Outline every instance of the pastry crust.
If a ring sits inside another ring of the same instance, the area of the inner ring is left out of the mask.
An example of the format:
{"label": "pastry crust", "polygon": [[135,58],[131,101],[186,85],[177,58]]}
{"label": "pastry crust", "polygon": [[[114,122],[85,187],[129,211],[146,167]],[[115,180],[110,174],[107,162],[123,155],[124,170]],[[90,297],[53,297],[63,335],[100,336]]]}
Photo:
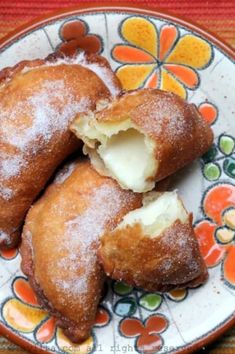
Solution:
{"label": "pastry crust", "polygon": [[81,144],[68,129],[69,124],[77,113],[89,109],[94,109],[97,101],[109,99],[120,91],[119,83],[106,60],[98,55],[87,55],[80,53],[74,57],[68,58],[53,54],[44,60],[23,61],[12,68],[6,68],[0,72],[0,248],[6,248],[13,247],[19,240],[20,231],[24,216],[35,198],[40,192],[59,164],[70,154],[78,148]]}
{"label": "pastry crust", "polygon": [[[104,109],[88,117],[89,124],[86,124],[86,115],[78,114],[71,127],[75,134],[85,142],[85,147],[84,151],[90,155],[93,164],[100,173],[111,176],[117,180],[123,188],[131,189],[136,192],[145,192],[154,188],[154,183],[172,174],[198,157],[208,150],[213,140],[213,133],[210,127],[202,118],[195,105],[189,104],[175,94],[155,89],[143,89],[136,91],[128,92],[118,97]],[[131,167],[128,175],[120,177],[121,171],[126,170],[134,158],[136,158],[135,174],[137,174],[144,162],[149,158],[149,164],[143,172],[143,176],[139,177],[138,186],[130,181]],[[130,139],[146,144],[146,152],[138,161],[137,157],[144,148],[130,152]],[[113,156],[120,157],[121,153],[126,156],[120,164],[118,170],[113,166],[111,154],[111,146]],[[126,152],[123,147],[118,153],[117,144],[120,150],[121,143],[125,147],[123,140],[126,145]],[[116,141],[119,133],[121,142]]]}
{"label": "pastry crust", "polygon": [[[100,261],[107,275],[116,280],[123,281],[133,286],[141,288],[147,291],[153,291],[166,292],[178,288],[195,287],[203,283],[207,280],[208,274],[205,264],[200,253],[198,243],[193,230],[192,221],[192,216],[190,213],[184,221],[178,219],[173,222],[156,236],[148,234],[146,227],[138,220],[132,224],[121,225],[111,232],[106,232],[101,239],[101,244],[98,253]],[[169,215],[163,214],[167,222],[169,219]],[[160,225],[164,221],[160,218]]]}
{"label": "pastry crust", "polygon": [[41,198],[30,210],[27,216],[22,237],[22,244],[20,250],[22,258],[22,270],[29,278],[30,283],[37,294],[40,304],[46,308],[57,319],[57,323],[62,327],[69,338],[76,342],[81,342],[87,338],[94,323],[98,304],[100,299],[104,279],[104,275],[97,258],[97,249],[99,245],[99,238],[103,232],[112,230],[120,221],[125,214],[141,205],[141,196],[128,191],[123,191],[116,182],[109,178],[100,176],[91,166],[89,162],[85,161],[69,165],[58,175],[55,181]]}

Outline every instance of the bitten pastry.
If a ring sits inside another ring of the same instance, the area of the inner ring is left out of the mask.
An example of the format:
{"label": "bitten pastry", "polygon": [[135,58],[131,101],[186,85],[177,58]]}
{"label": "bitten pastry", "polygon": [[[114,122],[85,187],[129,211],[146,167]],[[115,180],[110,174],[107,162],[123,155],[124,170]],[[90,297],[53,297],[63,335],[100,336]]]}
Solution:
{"label": "bitten pastry", "polygon": [[189,104],[175,94],[155,89],[143,89],[121,95],[105,108],[95,113],[79,114],[71,126],[72,131],[85,142],[84,152],[89,154],[92,163],[99,173],[112,177],[117,180],[122,187],[137,192],[145,192],[153,189],[156,182],[175,172],[208,150],[213,140],[212,130],[202,118],[195,105]]}
{"label": "bitten pastry", "polygon": [[154,291],[165,292],[176,288],[193,287],[197,286],[205,282],[208,276],[207,269],[200,253],[199,248],[192,225],[192,215],[187,213],[181,201],[175,192],[167,192],[161,193],[155,192],[151,192],[144,197],[142,207],[125,215],[122,221],[113,231],[105,233],[101,239],[101,244],[98,252],[101,263],[107,275],[116,280],[121,280],[133,286],[142,288],[148,291]]}
{"label": "bitten pastry", "polygon": [[94,109],[98,100],[107,99],[117,94],[120,90],[119,83],[106,60],[100,56],[81,53],[71,58],[61,58],[52,55],[46,60],[23,61],[14,67],[5,69],[0,72],[0,247],[12,247],[17,243],[23,219],[32,202],[42,189],[58,165],[72,152],[79,147],[79,142],[69,130],[69,124],[78,112]]}
{"label": "bitten pastry", "polygon": [[22,270],[29,278],[30,283],[37,294],[40,304],[48,310],[57,320],[57,324],[62,327],[69,338],[76,342],[81,342],[87,338],[94,323],[98,304],[100,299],[104,278],[104,274],[97,260],[97,249],[99,245],[99,237],[106,231],[111,231],[121,220],[125,214],[141,205],[141,195],[122,190],[114,180],[101,176],[91,167],[90,163],[85,161],[68,165],[57,177],[54,183],[49,187],[44,195],[30,210],[27,216],[22,237],[22,245],[20,249],[22,257]]}

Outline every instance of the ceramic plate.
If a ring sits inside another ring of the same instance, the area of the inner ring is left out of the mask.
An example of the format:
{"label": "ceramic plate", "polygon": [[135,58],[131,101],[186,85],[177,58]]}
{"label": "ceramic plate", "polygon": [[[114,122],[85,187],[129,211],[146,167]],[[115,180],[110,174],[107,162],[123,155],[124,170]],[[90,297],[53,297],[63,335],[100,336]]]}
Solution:
{"label": "ceramic plate", "polygon": [[96,353],[186,353],[201,347],[220,334],[235,322],[235,144],[235,110],[234,103],[235,81],[230,78],[235,78],[235,68],[231,50],[219,41],[200,29],[172,16],[148,10],[125,7],[117,8],[109,7],[71,9],[38,21],[13,34],[2,42],[0,53],[0,68],[13,65],[25,59],[43,58],[60,47],[64,50],[74,51],[78,48],[87,48],[92,52],[99,52],[107,58],[126,89],[133,89],[141,87],[156,87],[174,92],[196,104],[203,116],[212,126],[215,137],[214,143],[209,152],[179,173],[174,183],[174,187],[178,188],[188,209],[194,213],[195,231],[210,274],[207,284],[196,289],[187,289],[164,294],[142,292],[118,282],[107,283],[107,289],[98,313],[95,326],[89,339],[81,345],[73,345],[55,325],[54,319],[39,307],[35,296],[26,279],[20,270],[20,256],[17,250],[1,252],[0,263],[0,301],[1,305],[0,322],[1,331],[13,341],[34,352],[77,353],[81,354]]}

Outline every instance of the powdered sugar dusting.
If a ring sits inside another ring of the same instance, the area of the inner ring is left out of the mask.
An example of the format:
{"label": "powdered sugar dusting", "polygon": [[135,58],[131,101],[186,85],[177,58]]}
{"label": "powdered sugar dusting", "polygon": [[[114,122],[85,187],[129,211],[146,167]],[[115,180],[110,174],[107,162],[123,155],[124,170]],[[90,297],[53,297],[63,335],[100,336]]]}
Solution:
{"label": "powdered sugar dusting", "polygon": [[113,80],[113,76],[114,74],[109,71],[111,70],[107,68],[98,64],[92,63],[94,64],[86,63],[86,61],[82,61],[81,64],[83,66],[89,69],[95,73],[104,83],[109,90],[112,96],[115,97],[117,96],[120,91],[116,84],[115,84]]}
{"label": "powdered sugar dusting", "polygon": [[87,61],[86,56],[84,52],[80,52],[76,57],[71,59],[67,58],[62,59],[57,61],[51,65],[58,65],[62,63],[66,64],[70,63],[71,64],[78,64],[82,66],[87,68],[95,73],[103,82],[109,90],[112,96],[117,96],[120,91],[119,87],[117,87],[117,85],[114,80],[114,75],[111,70],[105,66],[100,64],[101,63],[91,63]]}
{"label": "powdered sugar dusting", "polygon": [[[83,98],[80,102],[76,102],[71,94],[69,94],[63,80],[45,80],[42,85],[41,90],[30,97],[27,101],[19,102],[15,105],[15,109],[11,111],[5,109],[1,109],[1,119],[7,119],[7,125],[1,124],[0,130],[2,138],[2,140],[12,145],[25,152],[25,151],[33,141],[37,140],[41,137],[43,137],[43,142],[48,142],[56,131],[64,130],[68,123],[74,116],[77,112],[84,111],[86,108],[88,103],[86,98]],[[14,124],[18,116],[22,116],[28,112],[31,112],[31,117],[32,121],[30,126],[21,126]],[[58,110],[57,106],[61,106]]]}
{"label": "powdered sugar dusting", "polygon": [[90,69],[92,71],[102,80],[109,90],[112,96],[117,96],[120,91],[120,89],[119,89],[114,81],[114,75],[111,71],[111,70],[97,63],[98,64],[92,63],[88,63],[86,60],[84,53],[82,53],[78,56],[77,60],[80,64],[86,68]]}
{"label": "powdered sugar dusting", "polygon": [[20,154],[16,154],[15,156],[8,157],[7,154],[2,153],[0,152],[1,159],[3,159],[0,162],[0,176],[5,177],[11,177],[17,175],[22,167],[25,165],[23,161],[22,157]]}
{"label": "powdered sugar dusting", "polygon": [[[138,107],[136,111],[136,115],[141,121],[141,126],[145,131],[158,136],[161,136],[161,134],[167,135],[170,141],[175,141],[175,139],[180,138],[181,139],[186,134],[189,139],[193,138],[189,135],[193,133],[192,125],[193,125],[192,120],[185,118],[185,111],[186,107],[182,106],[176,102],[173,94],[168,93],[167,96],[153,97],[146,96],[146,102],[144,102]],[[140,118],[143,116],[143,112],[145,112],[144,117]]]}
{"label": "powdered sugar dusting", "polygon": [[6,200],[7,200],[7,201],[11,199],[13,195],[13,193],[12,189],[11,189],[7,187],[3,187],[1,188],[0,189],[0,197],[1,197]]}
{"label": "powdered sugar dusting", "polygon": [[[63,132],[74,117],[76,113],[86,110],[89,105],[89,99],[83,98],[79,101],[74,99],[74,97],[67,88],[63,80],[45,80],[41,86],[40,90],[36,93],[30,96],[27,100],[16,102],[14,109],[8,109],[0,104],[0,133],[2,144],[9,144],[15,151],[15,155],[0,151],[0,188],[1,194],[3,194],[4,184],[4,180],[18,175],[27,162],[27,155],[36,154],[38,150],[43,148],[50,140],[56,132]],[[19,119],[23,119],[22,124],[17,123]]]}
{"label": "powdered sugar dusting", "polygon": [[195,252],[195,248],[198,248],[197,241],[190,224],[189,220],[184,224],[176,225],[176,224],[167,229],[167,236],[162,237],[161,242],[166,245],[166,248],[178,250],[174,257],[170,256],[165,258],[165,260],[159,266],[162,271],[167,273],[171,269],[174,273],[177,264],[179,267],[183,267],[188,270],[183,274],[179,274],[182,278],[182,283],[187,282],[195,276],[197,276],[201,266],[201,260],[199,256],[199,249],[198,252],[198,257]]}
{"label": "powdered sugar dusting", "polygon": [[[121,191],[116,185],[105,184],[98,188],[91,196],[89,202],[89,206],[83,214],[79,215],[74,219],[67,222],[66,227],[67,242],[61,246],[66,249],[68,255],[58,261],[58,267],[60,272],[64,272],[70,269],[70,277],[68,276],[66,280],[57,280],[57,286],[64,291],[79,297],[87,292],[88,285],[92,275],[94,276],[95,269],[97,261],[97,256],[96,254],[99,243],[99,238],[104,232],[108,224],[127,203],[130,197],[129,192]],[[74,275],[79,273],[79,277]]]}
{"label": "powdered sugar dusting", "polygon": [[9,188],[6,184],[8,184],[8,179],[18,174],[19,173],[21,168],[27,164],[24,160],[21,154],[17,154],[14,156],[8,155],[0,151],[0,195],[3,199],[8,201],[9,200],[14,196],[14,194],[13,190]]}
{"label": "powdered sugar dusting", "polygon": [[[48,66],[55,66],[63,64],[67,65],[78,64],[92,71],[101,79],[108,89],[113,97],[114,97],[118,95],[120,91],[120,89],[117,85],[114,79],[115,78],[114,74],[111,69],[105,66],[98,62],[96,63],[92,62],[92,63],[87,60],[84,52],[80,52],[76,57],[68,57],[57,59],[56,61],[45,64]],[[25,72],[32,70],[33,68],[29,67],[24,69]]]}

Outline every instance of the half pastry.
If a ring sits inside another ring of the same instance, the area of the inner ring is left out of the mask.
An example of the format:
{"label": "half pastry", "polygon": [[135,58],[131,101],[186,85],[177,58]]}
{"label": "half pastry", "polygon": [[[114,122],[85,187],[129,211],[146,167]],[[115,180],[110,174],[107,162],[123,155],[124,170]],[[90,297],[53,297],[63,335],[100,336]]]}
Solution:
{"label": "half pastry", "polygon": [[103,175],[111,176],[118,181],[123,188],[132,190],[136,192],[145,192],[153,189],[156,182],[170,175],[207,151],[213,140],[213,132],[200,115],[195,105],[189,104],[175,94],[155,89],[142,89],[142,90],[126,93],[116,99],[104,109],[95,113],[79,114],[71,126],[73,132],[85,142],[84,152],[88,153],[95,168]]}
{"label": "half pastry", "polygon": [[206,281],[208,275],[206,267],[199,250],[198,242],[195,236],[192,224],[192,215],[187,213],[181,201],[175,192],[167,192],[161,193],[155,192],[151,192],[144,197],[142,207],[125,215],[122,221],[113,231],[105,233],[101,239],[101,245],[99,249],[99,258],[107,275],[114,279],[123,281],[133,286],[142,288],[147,291],[158,291],[163,292],[178,288],[190,287],[194,287],[199,285]]}
{"label": "half pastry", "polygon": [[100,176],[91,166],[89,162],[79,162],[68,165],[57,177],[52,185],[47,189],[45,194],[30,210],[27,216],[22,237],[22,244],[20,250],[22,258],[22,270],[29,278],[30,283],[37,294],[40,304],[48,310],[57,320],[57,324],[63,328],[66,334],[72,341],[81,342],[87,338],[94,323],[105,276],[97,258],[97,249],[99,245],[99,238],[104,232],[108,232],[115,228],[125,214],[141,205],[141,195],[122,190],[115,181],[109,178]]}
{"label": "half pastry", "polygon": [[108,63],[104,58],[96,55],[86,55],[81,53],[71,58],[61,58],[53,56],[45,60],[24,61],[12,68],[7,68],[0,72],[0,247],[13,247],[17,242],[24,217],[32,202],[42,189],[58,165],[72,152],[79,147],[79,142],[69,130],[69,125],[78,112],[95,109],[97,101],[115,96],[120,90],[119,84]]}

